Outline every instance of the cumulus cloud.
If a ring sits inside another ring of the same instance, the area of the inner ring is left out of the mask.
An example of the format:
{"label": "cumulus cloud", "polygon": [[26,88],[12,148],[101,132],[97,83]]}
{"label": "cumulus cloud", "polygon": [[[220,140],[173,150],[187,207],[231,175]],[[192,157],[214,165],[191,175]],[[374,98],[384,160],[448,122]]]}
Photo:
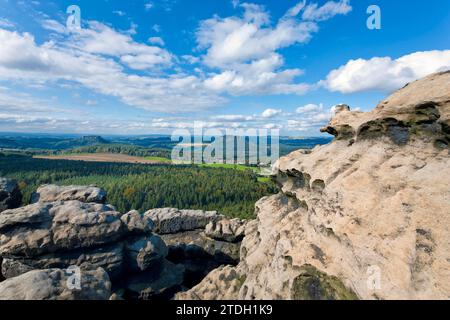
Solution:
{"label": "cumulus cloud", "polygon": [[[173,74],[172,76],[160,77],[143,76],[126,73],[122,65],[116,61],[107,57],[109,55],[119,54],[120,60],[127,64],[132,64],[136,69],[152,63],[152,55],[130,55],[120,56],[119,53],[128,52],[135,49],[134,44],[124,44],[115,48],[108,48],[103,44],[92,45],[88,42],[82,44],[81,48],[70,46],[59,46],[52,42],[48,42],[41,45],[36,44],[34,37],[27,33],[22,34],[0,29],[0,42],[5,46],[0,52],[0,79],[7,80],[21,80],[25,82],[43,83],[63,80],[77,83],[102,94],[117,97],[127,104],[133,106],[154,111],[174,112],[178,110],[189,111],[206,109],[222,104],[224,99],[204,89],[202,80],[194,76]],[[107,56],[96,54],[100,52]]]}
{"label": "cumulus cloud", "polygon": [[431,51],[417,52],[403,56],[397,59],[393,59],[389,57],[375,57],[369,60],[363,59],[350,60],[344,65],[330,72],[325,80],[321,82],[327,89],[344,93],[352,93],[371,90],[380,90],[390,92],[400,88],[412,81],[416,80],[432,73],[450,69],[450,50],[438,51],[439,50]]}
{"label": "cumulus cloud", "polygon": [[269,16],[262,6],[251,4],[241,4],[240,6],[244,9],[244,13],[242,17],[233,17],[221,18],[217,16],[201,22],[199,29],[197,31],[197,40],[199,48],[207,50],[204,60],[207,65],[214,67],[223,67],[230,64],[247,62],[256,59],[264,58],[273,54],[276,50],[286,47],[295,43],[302,43],[307,41],[311,38],[312,34],[318,30],[317,24],[310,22],[304,22],[293,17],[286,19],[280,19],[276,26],[271,26]]}
{"label": "cumulus cloud", "polygon": [[[236,3],[243,11],[242,15],[223,18],[216,16],[201,22],[196,34],[199,50],[206,50],[202,58],[205,65],[209,67],[219,69],[220,73],[215,73],[205,81],[205,85],[212,90],[225,91],[233,95],[258,94],[303,94],[311,88],[308,84],[296,83],[296,77],[302,75],[303,71],[299,69],[283,69],[285,59],[276,51],[295,44],[308,42],[319,28],[316,22],[326,20],[337,14],[343,14],[348,11],[339,8],[341,2],[349,7],[347,1],[328,3],[321,7],[308,5],[303,1],[288,10],[276,23],[272,25],[269,13],[260,5],[245,3],[240,4]],[[312,17],[314,12],[317,17],[308,21],[299,16],[300,11],[309,8],[308,17]]]}
{"label": "cumulus cloud", "polygon": [[282,112],[282,110],[280,109],[274,109],[271,108],[267,109],[261,114],[263,118],[271,118],[281,114]]}
{"label": "cumulus cloud", "polygon": [[[165,48],[163,38],[150,37],[147,44],[135,41],[133,36],[137,31],[137,26],[132,24],[129,31],[117,30],[110,26],[96,21],[84,21],[82,30],[67,32],[63,24],[46,16],[40,16],[41,27],[59,34],[51,37],[52,41],[40,43],[29,33],[20,33],[0,28],[0,42],[2,46],[0,53],[0,80],[20,81],[25,84],[44,87],[50,85],[84,87],[100,94],[115,97],[127,105],[147,110],[169,113],[197,111],[213,108],[227,102],[229,95],[305,94],[314,86],[298,82],[297,78],[305,73],[301,68],[284,68],[285,62],[279,50],[295,44],[307,42],[319,28],[318,22],[344,12],[335,2],[329,1],[323,6],[312,6],[303,1],[288,9],[278,21],[272,21],[269,13],[263,6],[235,1],[239,15],[222,18],[217,16],[201,22],[196,33],[199,51],[194,51],[194,55],[175,56]],[[244,126],[252,124],[262,126],[270,119],[282,117],[281,110],[269,109],[260,114],[251,116],[231,115],[207,119],[217,125]],[[173,2],[165,1],[154,5],[169,8]],[[183,69],[186,63],[196,64],[195,69],[189,68]],[[152,30],[159,33],[160,27],[155,25]],[[304,17],[306,10],[310,12],[308,18]],[[278,125],[275,120],[269,120],[274,124]],[[85,104],[93,105],[93,100]],[[329,5],[333,2],[337,7]]]}
{"label": "cumulus cloud", "polygon": [[173,56],[166,50],[156,46],[150,46],[135,42],[129,34],[121,33],[101,23],[92,20],[89,24],[90,28],[82,29],[77,32],[72,34],[70,41],[71,46],[86,52],[111,56],[120,56],[123,62],[133,69],[142,70],[148,69],[158,65],[167,66],[172,63]]}
{"label": "cumulus cloud", "polygon": [[322,104],[318,105],[314,104],[307,104],[307,105],[300,107],[299,106],[296,110],[296,113],[301,114],[311,113],[314,112],[318,112],[323,110],[323,106]]}
{"label": "cumulus cloud", "polygon": [[296,118],[288,120],[288,127],[290,130],[305,131],[316,132],[331,119],[334,113],[334,107],[329,108],[325,108],[323,104],[307,104],[296,109]]}

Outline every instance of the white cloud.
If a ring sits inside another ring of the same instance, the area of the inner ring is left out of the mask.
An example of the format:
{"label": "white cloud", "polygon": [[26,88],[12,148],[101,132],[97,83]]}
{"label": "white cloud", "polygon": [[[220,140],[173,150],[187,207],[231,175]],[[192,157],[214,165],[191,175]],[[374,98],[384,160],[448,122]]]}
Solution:
{"label": "white cloud", "polygon": [[33,98],[26,94],[20,93],[15,92],[7,88],[0,87],[0,112],[5,113],[13,114],[18,112],[22,114],[46,114],[61,111],[61,109],[51,106],[51,101],[47,100]]}
{"label": "white cloud", "polygon": [[349,3],[349,0],[341,0],[339,1],[330,1],[326,2],[323,6],[319,7],[316,3],[306,6],[303,13],[302,18],[305,20],[318,21],[322,21],[327,20],[339,14],[345,15],[350,12],[352,8]]}
{"label": "white cloud", "polygon": [[244,7],[244,13],[243,17],[235,17],[221,18],[217,16],[201,22],[200,26],[197,32],[197,39],[199,48],[207,50],[204,60],[207,65],[214,67],[223,67],[230,64],[243,63],[256,59],[260,59],[272,55],[277,50],[291,45],[297,43],[303,43],[309,40],[314,32],[318,30],[317,25],[313,22],[305,22],[297,20],[292,17],[280,19],[277,24],[273,27],[269,25],[269,16],[262,6],[243,4],[239,6]]}
{"label": "white cloud", "polygon": [[164,40],[160,37],[150,37],[148,40],[150,43],[162,46],[166,45],[165,44]]}
{"label": "white cloud", "polygon": [[296,113],[299,118],[295,119],[288,119],[288,129],[293,130],[300,131],[304,131],[316,132],[332,118],[334,110],[334,106],[328,109],[324,107],[322,103],[320,104],[307,104],[303,106],[296,109]]}
{"label": "white cloud", "polygon": [[124,12],[119,10],[115,10],[114,12],[113,10],[113,13],[119,16],[124,16],[127,14]]}
{"label": "white cloud", "polygon": [[[305,21],[297,15],[305,8],[307,2],[303,1],[288,10],[285,15],[274,24],[271,23],[269,14],[262,5],[243,3],[238,6],[243,9],[243,14],[239,17],[235,16],[223,18],[217,16],[201,22],[196,34],[199,50],[206,50],[202,58],[205,65],[209,67],[221,70],[211,75],[205,81],[205,87],[220,92],[227,92],[233,95],[260,94],[293,94],[302,95],[312,88],[309,84],[297,83],[296,78],[304,73],[299,69],[283,69],[285,59],[276,51],[295,44],[308,42],[314,33],[318,31],[318,24],[314,21]],[[313,9],[320,12],[320,19],[313,20],[324,20],[345,11],[341,10],[332,10],[330,4],[325,4],[324,7],[311,6],[309,12]],[[334,11],[333,15],[328,12]]]}
{"label": "white cloud", "polygon": [[98,105],[98,101],[96,100],[87,100],[86,103],[87,106],[94,106]]}
{"label": "white cloud", "polygon": [[217,116],[213,116],[212,119],[219,121],[227,122],[232,121],[236,122],[236,121],[240,122],[241,121],[250,121],[254,119],[252,116],[242,115],[221,115]]}
{"label": "white cloud", "polygon": [[[60,81],[68,81],[77,83],[96,92],[107,95],[117,97],[126,104],[148,110],[167,112],[201,110],[222,104],[225,99],[205,89],[200,79],[196,77],[182,74],[163,77],[140,76],[126,73],[121,65],[117,61],[92,52],[101,52],[109,55],[122,53],[131,48],[136,49],[134,44],[126,44],[108,49],[104,44],[91,46],[84,44],[80,46],[87,51],[69,46],[59,46],[51,42],[45,43],[39,46],[31,35],[27,33],[22,34],[0,29],[0,41],[4,46],[0,53],[0,80],[20,80],[26,83],[41,84]],[[136,56],[130,55],[123,56],[119,60],[138,68],[155,62],[144,59],[152,59],[152,55],[148,56],[141,54]]]}
{"label": "white cloud", "polygon": [[55,20],[50,19],[46,19],[41,22],[41,25],[44,29],[56,32],[57,33],[65,33],[66,31],[66,27],[57,21]]}
{"label": "white cloud", "polygon": [[199,62],[200,60],[199,58],[191,55],[184,55],[180,57],[185,60],[187,63],[191,64],[195,64]]}
{"label": "white cloud", "polygon": [[323,106],[322,104],[318,105],[314,104],[307,104],[307,105],[300,107],[296,109],[296,113],[301,114],[310,113],[319,111],[323,110]]}
{"label": "white cloud", "polygon": [[275,116],[279,115],[283,112],[282,111],[281,109],[274,109],[268,108],[270,109],[267,109],[262,113],[262,117],[265,118],[271,118]]}
{"label": "white cloud", "polygon": [[7,19],[5,18],[0,18],[0,28],[14,28],[15,26],[16,25]]}
{"label": "white cloud", "polygon": [[160,25],[156,24],[152,26],[152,30],[158,33],[161,32],[161,28]]}
{"label": "white cloud", "polygon": [[321,84],[331,91],[338,91],[344,93],[351,93],[372,90],[392,91],[400,88],[410,82],[418,79],[435,72],[450,69],[450,50],[440,51],[431,51],[417,52],[403,56],[394,60],[389,57],[375,57],[369,60],[361,59],[351,60],[344,65],[330,72],[327,77]]}
{"label": "white cloud", "polygon": [[90,29],[82,29],[77,33],[72,34],[70,45],[85,52],[97,54],[101,54],[111,56],[121,56],[121,60],[131,68],[139,70],[149,69],[158,65],[167,66],[171,64],[173,58],[171,54],[166,50],[156,46],[150,46],[135,42],[129,34],[120,33],[113,29],[103,24],[93,21],[89,23]]}
{"label": "white cloud", "polygon": [[311,88],[306,84],[294,84],[294,78],[303,74],[303,71],[298,69],[290,69],[279,71],[274,71],[283,64],[283,60],[281,56],[277,54],[273,55],[263,59],[253,61],[249,64],[237,66],[232,70],[226,70],[218,74],[214,74],[205,80],[205,86],[210,89],[220,92],[228,92],[233,95],[260,94],[296,94],[301,95],[307,92]]}
{"label": "white cloud", "polygon": [[146,10],[148,11],[154,7],[154,6],[153,2],[149,2],[144,5],[145,9]]}

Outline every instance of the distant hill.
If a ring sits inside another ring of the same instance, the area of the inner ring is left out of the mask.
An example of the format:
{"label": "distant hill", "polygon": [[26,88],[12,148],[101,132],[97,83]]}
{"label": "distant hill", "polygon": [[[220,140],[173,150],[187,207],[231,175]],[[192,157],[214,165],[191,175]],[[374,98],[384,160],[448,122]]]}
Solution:
{"label": "distant hill", "polygon": [[60,150],[69,149],[78,147],[98,145],[105,144],[109,144],[110,142],[100,136],[87,136],[72,138],[51,137],[27,135],[24,135],[18,136],[0,136],[0,148],[17,149],[37,149]]}
{"label": "distant hill", "polygon": [[[0,133],[0,148],[7,149],[23,150],[33,153],[65,153],[69,152],[80,153],[118,153],[136,156],[147,156],[170,157],[171,150],[178,143],[171,140],[171,136],[107,136],[106,139],[101,136],[96,135],[76,136],[42,134],[12,133]],[[323,137],[280,137],[280,155],[285,155],[297,149],[311,149],[317,145],[321,145],[329,143],[333,138],[325,136]]]}
{"label": "distant hill", "polygon": [[80,146],[85,146],[101,144],[106,144],[110,143],[109,141],[105,139],[100,136],[83,136],[83,137],[67,141],[69,142]]}

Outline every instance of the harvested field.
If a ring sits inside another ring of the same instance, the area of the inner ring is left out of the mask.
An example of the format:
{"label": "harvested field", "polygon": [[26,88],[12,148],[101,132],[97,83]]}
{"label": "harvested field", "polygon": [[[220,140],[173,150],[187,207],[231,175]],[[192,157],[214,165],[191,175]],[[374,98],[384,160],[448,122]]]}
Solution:
{"label": "harvested field", "polygon": [[128,163],[151,164],[170,163],[170,159],[162,159],[156,158],[148,159],[141,157],[127,155],[123,154],[101,153],[95,153],[91,154],[74,154],[66,155],[44,156],[34,156],[34,158],[42,159],[63,160],[83,161],[92,162],[107,162]]}

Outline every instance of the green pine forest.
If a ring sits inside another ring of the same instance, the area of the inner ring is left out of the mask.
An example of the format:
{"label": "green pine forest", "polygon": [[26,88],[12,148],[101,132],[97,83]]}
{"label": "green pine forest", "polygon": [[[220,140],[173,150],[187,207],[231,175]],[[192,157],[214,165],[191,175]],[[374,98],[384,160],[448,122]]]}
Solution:
{"label": "green pine forest", "polygon": [[192,209],[215,210],[229,217],[254,218],[254,206],[256,201],[264,196],[278,192],[277,188],[272,181],[258,180],[258,175],[251,170],[238,170],[227,168],[156,164],[158,165],[118,163],[103,163],[61,160],[36,159],[29,156],[14,154],[0,153],[0,176],[16,179],[23,194],[23,205],[28,203],[32,192],[43,184],[74,185],[94,185],[104,188],[107,192],[107,202],[115,206],[119,211],[124,212],[135,209],[141,212],[154,208],[167,207],[176,207],[182,209]]}

